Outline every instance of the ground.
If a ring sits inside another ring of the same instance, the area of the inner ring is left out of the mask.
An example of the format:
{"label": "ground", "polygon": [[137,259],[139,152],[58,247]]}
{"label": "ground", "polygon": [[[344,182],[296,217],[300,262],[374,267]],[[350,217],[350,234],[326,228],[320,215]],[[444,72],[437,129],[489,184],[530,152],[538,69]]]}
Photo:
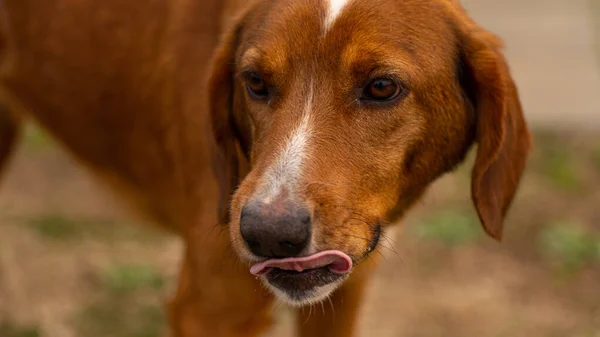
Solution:
{"label": "ground", "polygon": [[[393,233],[388,234],[381,249],[382,263],[371,285],[361,319],[361,336],[397,337],[472,336],[600,337],[600,135],[594,133],[536,130],[536,146],[521,188],[506,223],[506,234],[503,244],[484,236],[469,200],[469,170],[472,157],[455,172],[444,177],[435,184],[424,200]],[[37,129],[31,127],[1,186],[0,203],[0,337],[69,337],[73,336],[158,337],[165,327],[161,307],[171,290],[181,248],[178,239],[141,224],[118,207],[118,203]],[[276,309],[278,322],[270,336],[291,336],[289,312]]]}

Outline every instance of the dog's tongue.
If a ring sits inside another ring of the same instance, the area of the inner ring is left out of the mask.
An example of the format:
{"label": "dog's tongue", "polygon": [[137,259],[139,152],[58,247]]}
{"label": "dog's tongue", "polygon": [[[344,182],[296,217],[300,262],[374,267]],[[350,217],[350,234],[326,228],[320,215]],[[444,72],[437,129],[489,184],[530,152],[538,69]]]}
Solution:
{"label": "dog's tongue", "polygon": [[341,251],[333,250],[324,251],[305,257],[278,259],[270,259],[253,265],[250,269],[251,273],[258,276],[265,275],[274,268],[300,272],[307,270],[328,266],[330,271],[339,274],[344,274],[349,272],[352,267],[352,261],[350,257]]}

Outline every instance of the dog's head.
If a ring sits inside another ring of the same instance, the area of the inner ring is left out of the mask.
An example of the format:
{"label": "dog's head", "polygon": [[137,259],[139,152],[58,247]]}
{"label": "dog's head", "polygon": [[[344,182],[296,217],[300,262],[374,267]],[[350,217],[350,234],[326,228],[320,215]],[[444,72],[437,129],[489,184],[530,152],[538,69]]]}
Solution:
{"label": "dog's head", "polygon": [[516,190],[530,146],[530,137],[522,115],[519,100],[498,39],[472,22],[456,2],[448,0],[277,0],[253,2],[224,37],[216,53],[209,83],[212,129],[216,144],[215,167],[222,189],[222,212],[227,215],[233,247],[276,294],[290,303],[300,304],[319,300],[330,294],[352,269],[377,247],[382,227],[397,220],[421,195],[431,182],[460,163],[473,143],[479,144],[472,176],[473,201],[486,232],[497,239],[501,237],[503,219]]}

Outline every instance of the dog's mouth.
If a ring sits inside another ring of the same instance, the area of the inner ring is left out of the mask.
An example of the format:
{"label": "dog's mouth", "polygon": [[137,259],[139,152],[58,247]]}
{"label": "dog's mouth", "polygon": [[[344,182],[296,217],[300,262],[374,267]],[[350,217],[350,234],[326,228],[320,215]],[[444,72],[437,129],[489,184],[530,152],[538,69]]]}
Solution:
{"label": "dog's mouth", "polygon": [[303,304],[304,302],[317,300],[321,297],[327,296],[332,291],[327,286],[334,284],[342,280],[352,270],[353,262],[351,258],[346,254],[340,251],[334,250],[330,250],[317,253],[309,256],[279,259],[271,259],[252,265],[250,269],[251,273],[257,276],[263,276],[269,285],[275,288],[293,304]]}
{"label": "dog's mouth", "polygon": [[347,274],[352,268],[352,259],[346,254],[340,251],[334,250],[330,250],[317,253],[309,256],[301,257],[296,257],[280,259],[271,259],[255,264],[251,267],[250,272],[255,275],[260,276],[266,275],[275,269],[282,271],[296,272],[298,274],[321,268],[326,268],[331,272],[337,274]]}

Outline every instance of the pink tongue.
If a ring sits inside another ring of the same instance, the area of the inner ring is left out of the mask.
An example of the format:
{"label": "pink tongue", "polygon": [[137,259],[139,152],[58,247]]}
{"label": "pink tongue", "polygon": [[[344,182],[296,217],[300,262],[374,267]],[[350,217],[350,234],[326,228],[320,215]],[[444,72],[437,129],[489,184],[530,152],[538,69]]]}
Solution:
{"label": "pink tongue", "polygon": [[312,269],[328,266],[330,271],[339,274],[344,274],[349,272],[352,267],[352,261],[350,257],[341,251],[333,250],[323,251],[309,256],[296,258],[274,259],[267,260],[253,265],[250,269],[251,274],[259,276],[266,274],[274,268],[285,270],[291,270],[299,272]]}

